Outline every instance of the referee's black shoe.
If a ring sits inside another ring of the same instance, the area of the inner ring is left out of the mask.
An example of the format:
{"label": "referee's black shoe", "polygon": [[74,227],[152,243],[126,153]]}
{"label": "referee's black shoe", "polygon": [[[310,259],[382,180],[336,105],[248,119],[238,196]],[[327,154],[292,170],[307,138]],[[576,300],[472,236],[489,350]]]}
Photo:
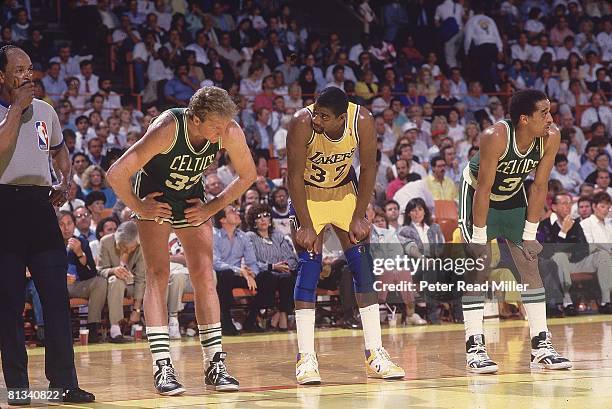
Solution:
{"label": "referee's black shoe", "polygon": [[95,401],[95,395],[84,390],[78,387],[70,389],[64,389],[62,396],[63,402],[74,403],[87,403]]}

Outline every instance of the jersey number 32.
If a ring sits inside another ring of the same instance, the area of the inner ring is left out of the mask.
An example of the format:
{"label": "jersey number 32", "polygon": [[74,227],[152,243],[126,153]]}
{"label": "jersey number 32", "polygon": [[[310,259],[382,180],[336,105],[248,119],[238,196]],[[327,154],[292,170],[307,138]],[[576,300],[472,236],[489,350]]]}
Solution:
{"label": "jersey number 32", "polygon": [[173,172],[169,174],[169,179],[166,180],[165,185],[173,190],[180,191],[189,189],[197,183],[198,183],[202,176],[202,174],[196,175],[190,178],[190,177]]}

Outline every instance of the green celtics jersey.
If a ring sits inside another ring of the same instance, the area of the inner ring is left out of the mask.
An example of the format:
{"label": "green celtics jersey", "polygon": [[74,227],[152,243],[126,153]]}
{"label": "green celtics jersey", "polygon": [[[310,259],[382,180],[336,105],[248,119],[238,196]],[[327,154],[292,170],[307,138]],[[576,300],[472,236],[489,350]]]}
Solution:
{"label": "green celtics jersey", "polygon": [[193,147],[189,139],[187,124],[187,118],[185,114],[186,108],[174,108],[167,111],[175,118],[176,128],[173,143],[167,150],[156,155],[140,170],[137,176],[135,190],[140,197],[152,192],[158,191],[174,200],[182,200],[195,197],[200,197],[204,189],[203,172],[213,163],[222,144],[221,139],[215,143],[208,141],[198,150]]}
{"label": "green celtics jersey", "polygon": [[[490,192],[491,207],[502,208],[508,207],[503,204],[508,204],[513,203],[511,207],[520,206],[519,202],[526,205],[526,198],[523,183],[529,174],[536,168],[544,153],[544,138],[539,137],[534,139],[530,147],[524,154],[519,151],[516,142],[515,130],[510,120],[502,120],[501,123],[505,125],[507,132],[507,141],[504,153],[499,158],[494,182]],[[478,152],[469,162],[463,173],[464,178],[470,186],[476,188],[477,184],[480,156]]]}

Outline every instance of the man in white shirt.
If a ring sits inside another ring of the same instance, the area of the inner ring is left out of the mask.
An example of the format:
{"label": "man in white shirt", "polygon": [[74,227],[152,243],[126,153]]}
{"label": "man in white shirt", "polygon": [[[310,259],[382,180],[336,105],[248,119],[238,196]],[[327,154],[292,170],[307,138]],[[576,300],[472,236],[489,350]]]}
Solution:
{"label": "man in white shirt", "polygon": [[600,192],[593,195],[592,204],[593,214],[580,222],[582,228],[587,242],[591,244],[590,249],[593,254],[602,253],[598,255],[598,266],[606,273],[597,276],[602,292],[601,304],[599,308],[600,313],[612,314],[612,306],[610,303],[610,292],[612,288],[612,260],[611,256],[612,242],[612,219],[608,218],[608,214],[610,209],[611,199],[609,195],[605,192]]}
{"label": "man in white shirt", "polygon": [[472,78],[479,78],[482,82],[486,92],[495,92],[494,81],[492,74],[492,65],[496,60],[498,53],[503,52],[503,44],[496,24],[494,20],[484,14],[482,4],[476,4],[474,8],[475,15],[468,20],[465,27],[464,48],[472,60],[479,62],[473,66]]}
{"label": "man in white shirt", "polygon": [[208,38],[203,28],[196,33],[196,42],[188,45],[185,50],[190,50],[195,52],[196,56],[196,61],[200,64],[206,65],[210,62],[207,55],[208,47]]}
{"label": "man in white shirt", "polygon": [[79,79],[80,83],[79,93],[87,98],[98,92],[99,88],[99,77],[93,73],[93,65],[91,60],[85,60],[80,62],[80,74],[76,76]]}
{"label": "man in white shirt", "polygon": [[608,62],[612,60],[612,22],[609,17],[604,21],[604,30],[598,34],[596,38],[599,46],[601,50],[602,57],[602,61]]}
{"label": "man in white shirt", "polygon": [[333,86],[342,89],[344,92],[344,83],[346,78],[345,75],[345,67],[339,64],[337,64],[333,69],[333,76],[332,81],[328,82],[325,88]]}
{"label": "man in white shirt", "polygon": [[331,65],[327,68],[326,73],[325,79],[329,82],[335,81],[334,80],[335,75],[334,72],[335,67],[339,66],[343,67],[344,71],[344,77],[346,80],[350,80],[356,83],[358,81],[352,69],[348,64],[349,60],[348,61],[348,56],[346,52],[340,52],[337,59],[337,63]]}
{"label": "man in white shirt", "polygon": [[558,101],[561,96],[561,89],[557,80],[551,76],[550,68],[544,66],[541,70],[541,75],[537,78],[533,88],[545,93],[549,99],[554,99]]}
{"label": "man in white shirt", "polygon": [[449,67],[453,67],[457,66],[457,61],[456,56],[460,46],[463,35],[462,28],[463,30],[463,25],[464,9],[462,5],[459,1],[450,0],[446,0],[441,4],[435,10],[434,21],[438,28],[443,22],[449,18],[454,18],[459,29],[457,33],[445,42],[444,47],[446,61]]}
{"label": "man in white shirt", "polygon": [[434,215],[435,205],[432,193],[428,188],[424,180],[416,173],[412,173],[408,175],[407,183],[403,186],[394,194],[393,199],[400,207],[400,211],[403,215],[407,203],[414,198],[421,198],[424,200],[432,215]]}
{"label": "man in white shirt", "polygon": [[569,169],[568,160],[566,155],[562,154],[557,154],[555,157],[555,166],[551,173],[551,179],[555,179],[559,181],[562,185],[565,190],[574,194],[578,194],[578,189],[582,182],[580,175],[575,171]]}
{"label": "man in white shirt", "polygon": [[606,134],[610,136],[612,129],[612,110],[607,106],[603,105],[603,99],[600,93],[593,93],[590,100],[591,104],[591,107],[587,109],[582,113],[580,126],[585,132],[589,132],[591,125],[596,122],[600,122],[603,123],[606,129]]}
{"label": "man in white shirt", "polygon": [[581,58],[583,58],[582,55],[577,47],[575,47],[575,41],[573,36],[567,36],[563,41],[563,46],[556,47],[555,51],[556,55],[555,62],[564,62],[568,60],[569,54],[573,52],[577,54]]}
{"label": "man in white shirt", "polygon": [[528,43],[528,38],[526,32],[521,32],[519,35],[518,42],[511,46],[511,55],[513,60],[518,59],[524,62],[526,62],[530,60],[531,55],[533,51],[533,47]]}
{"label": "man in white shirt", "polygon": [[58,62],[60,65],[60,78],[63,79],[70,77],[79,75],[80,71],[79,64],[80,60],[77,56],[73,57],[71,55],[71,50],[69,45],[61,45],[58,51],[58,55],[50,59],[50,62]]}
{"label": "man in white shirt", "polygon": [[549,37],[545,34],[540,34],[538,42],[538,45],[532,48],[532,54],[531,52],[530,62],[537,64],[540,60],[542,55],[546,52],[550,53],[552,57],[552,61],[557,60],[555,51],[549,44]]}

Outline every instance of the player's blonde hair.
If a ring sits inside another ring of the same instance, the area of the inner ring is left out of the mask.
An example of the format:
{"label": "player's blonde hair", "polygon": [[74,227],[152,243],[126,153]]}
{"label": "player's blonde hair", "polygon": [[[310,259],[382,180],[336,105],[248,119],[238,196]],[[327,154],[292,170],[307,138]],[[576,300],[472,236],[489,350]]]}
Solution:
{"label": "player's blonde hair", "polygon": [[187,113],[190,117],[197,116],[201,121],[212,115],[233,118],[238,112],[237,106],[227,92],[227,91],[221,88],[213,86],[205,86],[196,91],[189,101]]}

